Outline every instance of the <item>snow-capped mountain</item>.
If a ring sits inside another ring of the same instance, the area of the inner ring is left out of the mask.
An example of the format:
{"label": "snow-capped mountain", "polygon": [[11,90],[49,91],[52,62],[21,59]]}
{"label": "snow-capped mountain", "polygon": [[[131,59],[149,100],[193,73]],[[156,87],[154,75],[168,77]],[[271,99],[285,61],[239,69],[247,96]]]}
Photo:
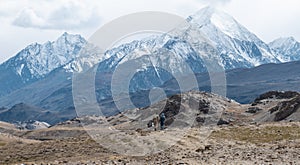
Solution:
{"label": "snow-capped mountain", "polygon": [[237,22],[233,17],[223,12],[211,7],[206,7],[188,18],[188,21],[192,23],[192,24],[196,24],[203,33],[216,47],[220,53],[221,59],[225,69],[241,68],[246,67],[252,67],[267,63],[279,63],[280,61],[273,55],[269,46],[248,30],[242,25]]}
{"label": "snow-capped mountain", "polygon": [[285,62],[296,61],[300,60],[300,43],[297,41],[292,37],[288,37],[286,38],[279,38],[269,43],[269,46],[272,48],[273,52],[281,62]]}
{"label": "snow-capped mountain", "polygon": [[[75,59],[78,55],[82,47],[87,43],[85,39],[79,35],[72,35],[65,32],[62,36],[59,37],[56,41],[52,42],[49,41],[43,44],[34,43],[28,46],[24,49],[19,52],[16,56],[10,59],[6,62],[2,64],[2,68],[3,67],[7,69],[12,68],[15,73],[22,77],[23,81],[28,81],[33,78],[40,78],[44,76],[53,70],[66,64]],[[25,75],[30,75],[30,77],[26,77]]]}
{"label": "snow-capped mountain", "polygon": [[[239,68],[248,68],[268,63],[277,63],[281,62],[273,55],[269,46],[239,23],[232,17],[225,13],[210,7],[208,7],[201,10],[187,19],[188,23],[173,30],[166,34],[159,36],[153,36],[122,45],[107,51],[103,59],[98,66],[99,77],[103,73],[109,72],[113,73],[117,66],[121,65],[129,61],[136,61],[150,67],[143,67],[138,69],[136,75],[132,79],[130,89],[131,91],[146,90],[161,85],[166,81],[173,77],[170,75],[183,74],[187,74],[188,70],[183,64],[187,64],[194,73],[206,72],[209,61],[216,61],[213,67],[218,68],[230,69]],[[99,93],[100,97],[106,99],[109,92],[105,86],[101,86],[102,89]],[[162,70],[156,69],[157,67],[167,69],[169,74]],[[105,84],[111,84],[110,80]]]}
{"label": "snow-capped mountain", "polygon": [[0,96],[6,93],[8,93],[25,85],[33,82],[42,78],[52,71],[58,68],[63,66],[78,57],[81,48],[87,44],[87,42],[84,38],[79,35],[73,35],[66,33],[65,33],[55,41],[51,42],[49,41],[43,44],[34,43],[28,46],[24,49],[20,51],[17,55],[0,65]]}
{"label": "snow-capped mountain", "polygon": [[[173,79],[175,75],[183,76],[190,73],[188,67],[195,73],[202,73],[207,71],[212,61],[215,64],[214,71],[224,68],[226,70],[237,68],[251,68],[263,64],[299,60],[292,53],[300,47],[298,42],[279,41],[271,43],[270,46],[265,43],[239,23],[231,16],[223,12],[210,7],[208,7],[187,18],[188,24],[174,28],[170,33],[157,36],[151,36],[143,39],[130,42],[111,49],[102,54],[100,49],[90,44],[83,38],[79,35],[72,35],[65,33],[54,42],[48,42],[44,44],[32,44],[25,48],[14,57],[0,65],[0,98],[0,105],[5,106],[10,106],[22,102],[52,110],[65,110],[68,112],[74,109],[72,93],[72,81],[71,77],[73,72],[81,72],[86,71],[95,65],[97,66],[97,73],[95,82],[97,98],[99,102],[105,100],[107,104],[112,104],[111,81],[116,69],[130,61],[142,66],[138,68],[132,68],[135,73],[130,82],[130,92],[137,92],[147,90],[156,87],[160,87],[166,82]],[[132,94],[132,99],[137,98],[143,98],[139,95]],[[120,84],[124,83],[123,79],[117,79]],[[122,78],[127,78],[129,76],[124,74]],[[111,105],[107,105],[106,108],[108,111]]]}
{"label": "snow-capped mountain", "polygon": [[[93,57],[90,61],[96,59],[96,62],[101,60],[98,70],[105,72],[114,70],[116,66],[130,60],[144,58],[144,63],[150,63],[154,66],[162,66],[169,67],[172,72],[184,72],[178,63],[187,62],[194,72],[201,72],[206,71],[205,64],[205,58],[210,58],[213,56],[207,57],[208,52],[200,53],[199,47],[202,48],[209,46],[216,48],[217,56],[213,59],[217,59],[222,67],[226,69],[243,68],[248,68],[268,63],[279,63],[281,62],[272,52],[269,46],[248,30],[229,15],[216,9],[210,7],[206,7],[188,18],[189,25],[180,29],[175,29],[169,35],[167,34],[160,36],[153,36],[126,44],[120,46],[107,51],[103,57],[97,58]],[[80,60],[74,61],[65,68],[71,69],[69,68],[81,68],[80,64],[85,63],[90,60],[87,58],[83,58]],[[159,56],[149,59],[149,55],[165,50],[174,54],[168,58],[166,56]],[[193,38],[192,41],[197,40],[196,44],[186,40],[188,35]],[[177,60],[183,60],[180,62]]]}
{"label": "snow-capped mountain", "polygon": [[[247,68],[269,63],[280,63],[281,61],[274,55],[269,46],[239,23],[231,16],[223,12],[211,7],[206,7],[195,14],[187,18],[190,25],[180,29],[174,29],[170,35],[166,34],[161,36],[153,36],[122,45],[107,51],[104,56],[99,57],[94,60],[97,55],[89,59],[88,57],[79,59],[67,65],[65,69],[72,70],[71,68],[81,68],[81,64],[90,62],[95,63],[101,61],[100,66],[100,70],[111,71],[119,64],[123,63],[130,60],[139,58],[143,56],[148,56],[152,53],[162,48],[172,52],[174,54],[180,56],[182,60],[186,60],[190,58],[197,58],[197,60],[205,58],[205,54],[200,54],[198,50],[193,50],[197,47],[202,47],[206,44],[211,45],[216,48],[219,57],[215,57],[220,60],[220,65],[226,69],[243,68]],[[186,42],[187,34],[194,38],[201,38],[197,44],[198,45],[192,45],[187,40]],[[200,72],[205,71],[205,68],[200,68],[204,65],[202,61],[199,67],[196,62],[189,66],[193,67],[197,66],[197,69],[194,68],[193,72]],[[179,69],[174,61],[164,61],[167,65],[174,64],[174,69]],[[83,69],[74,69],[78,71]],[[175,36],[178,34],[183,36]],[[164,56],[160,56],[157,58],[161,58]],[[176,60],[172,58],[168,60]],[[205,43],[207,38],[207,43]]]}

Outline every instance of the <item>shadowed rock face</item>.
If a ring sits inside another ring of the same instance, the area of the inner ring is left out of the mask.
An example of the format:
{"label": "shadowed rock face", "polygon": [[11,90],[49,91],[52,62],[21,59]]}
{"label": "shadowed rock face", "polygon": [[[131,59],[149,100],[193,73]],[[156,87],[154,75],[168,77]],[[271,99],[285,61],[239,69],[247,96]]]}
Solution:
{"label": "shadowed rock face", "polygon": [[259,113],[263,114],[258,117],[254,116],[253,118],[262,121],[272,122],[275,121],[300,121],[300,110],[299,112],[300,104],[300,94],[297,92],[289,91],[283,92],[275,91],[271,91],[260,95],[251,105],[253,106],[248,108],[248,112],[250,110],[261,109],[258,107],[271,105],[270,107],[264,110],[258,110],[263,112],[256,112],[258,111],[254,112],[259,114]]}
{"label": "shadowed rock face", "polygon": [[174,117],[178,114],[180,110],[181,100],[181,95],[173,95],[175,96],[171,96],[167,101],[166,106],[165,106],[163,111],[161,112],[165,114],[166,118],[165,125],[167,126],[173,123],[174,119]]}
{"label": "shadowed rock face", "polygon": [[[159,116],[163,113],[164,113],[166,118],[165,123],[166,127],[167,126],[171,125],[174,121],[174,119],[178,114],[180,110],[180,108],[184,108],[185,107],[180,107],[181,103],[181,96],[179,93],[178,95],[174,95],[170,97],[166,100],[166,104],[163,109],[159,114]],[[152,120],[150,120],[148,124],[149,126],[154,121]],[[151,106],[149,107],[145,107],[147,108],[151,108]]]}
{"label": "shadowed rock face", "polygon": [[254,102],[259,102],[260,100],[267,99],[273,99],[271,98],[278,99],[288,99],[293,98],[300,95],[299,94],[298,92],[290,91],[284,91],[286,92],[278,91],[272,91],[265,93],[261,95],[257,98],[256,98]]}
{"label": "shadowed rock face", "polygon": [[[159,114],[164,113],[166,117],[165,124],[168,127],[185,127],[207,125],[207,124],[218,125],[229,124],[229,122],[221,118],[222,111],[225,110],[228,105],[234,105],[236,106],[240,104],[232,102],[228,99],[217,95],[203,92],[191,91],[186,93],[174,95],[162,101],[145,108],[140,109],[138,113],[144,114],[141,120],[145,119],[149,116],[156,114],[161,115]],[[147,125],[151,125],[152,121],[152,117],[148,122]]]}
{"label": "shadowed rock face", "polygon": [[289,118],[287,117],[292,117],[292,119],[294,115],[295,119],[298,119],[299,121],[299,112],[297,113],[298,112],[300,107],[300,97],[299,95],[289,101],[285,101],[280,103],[275,107],[271,109],[270,108],[270,112],[275,114],[274,122],[275,121],[279,121]]}
{"label": "shadowed rock face", "polygon": [[[184,94],[178,95],[174,95],[170,97],[164,102],[159,102],[158,104],[165,103],[164,107],[160,109],[158,114],[165,113],[166,117],[166,126],[175,125],[174,122],[183,114],[188,114],[191,112],[193,113],[192,117],[195,119],[194,126],[200,126],[207,123],[210,119],[209,116],[216,114],[217,110],[213,107],[224,108],[224,110],[216,123],[218,125],[229,124],[237,122],[246,123],[250,123],[253,121],[260,123],[266,122],[291,121],[300,121],[300,95],[298,92],[290,91],[282,92],[284,91],[271,91],[261,95],[251,104],[240,105],[235,102],[231,102],[230,100],[223,99],[215,95],[200,92],[196,93],[190,92]],[[148,107],[143,111],[154,109],[155,105],[152,105]],[[180,124],[187,124],[183,119]]]}

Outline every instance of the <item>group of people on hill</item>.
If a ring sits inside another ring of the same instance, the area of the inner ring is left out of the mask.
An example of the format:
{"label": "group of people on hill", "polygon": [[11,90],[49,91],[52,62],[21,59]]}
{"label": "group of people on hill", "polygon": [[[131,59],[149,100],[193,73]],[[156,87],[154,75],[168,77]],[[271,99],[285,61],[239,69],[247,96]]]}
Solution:
{"label": "group of people on hill", "polygon": [[159,116],[157,115],[154,116],[152,122],[152,127],[154,127],[154,130],[157,131],[159,127],[160,124],[160,129],[163,130],[165,126],[165,122],[166,118],[164,113],[161,113]]}

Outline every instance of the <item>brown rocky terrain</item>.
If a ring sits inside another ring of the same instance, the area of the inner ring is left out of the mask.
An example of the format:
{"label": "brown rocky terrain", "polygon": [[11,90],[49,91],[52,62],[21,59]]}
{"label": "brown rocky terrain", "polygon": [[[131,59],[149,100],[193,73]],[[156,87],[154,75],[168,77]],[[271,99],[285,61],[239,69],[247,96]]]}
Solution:
{"label": "brown rocky terrain", "polygon": [[[300,164],[300,130],[298,93],[288,92],[270,92],[262,95],[249,105],[242,105],[234,101],[212,94],[197,92],[189,92],[182,95],[175,95],[167,99],[145,108],[131,110],[115,116],[105,117],[87,116],[73,119],[48,128],[36,130],[18,130],[11,124],[0,122],[0,164],[193,164]],[[166,114],[166,130],[155,131],[152,127],[148,128],[147,124],[152,120],[153,116],[162,112]]]}

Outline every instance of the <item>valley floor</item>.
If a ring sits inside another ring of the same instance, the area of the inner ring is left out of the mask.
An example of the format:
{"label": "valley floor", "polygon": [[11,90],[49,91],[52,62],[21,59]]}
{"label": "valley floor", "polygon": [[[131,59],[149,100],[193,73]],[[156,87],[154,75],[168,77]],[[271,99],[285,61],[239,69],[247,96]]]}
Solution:
{"label": "valley floor", "polygon": [[[208,138],[201,138],[199,128],[191,128],[185,136],[173,146],[161,152],[145,156],[127,156],[118,154],[100,146],[100,145],[87,135],[82,127],[74,127],[58,126],[46,129],[31,131],[23,131],[8,129],[2,129],[0,135],[0,164],[123,164],[201,164],[300,164],[300,122],[290,122],[286,123],[267,123],[259,125],[254,125],[214,126],[213,130]],[[151,134],[156,134],[163,135],[166,141],[171,138],[167,130],[163,131],[146,131],[144,134],[137,130],[131,136],[143,136],[143,138],[151,137]]]}

